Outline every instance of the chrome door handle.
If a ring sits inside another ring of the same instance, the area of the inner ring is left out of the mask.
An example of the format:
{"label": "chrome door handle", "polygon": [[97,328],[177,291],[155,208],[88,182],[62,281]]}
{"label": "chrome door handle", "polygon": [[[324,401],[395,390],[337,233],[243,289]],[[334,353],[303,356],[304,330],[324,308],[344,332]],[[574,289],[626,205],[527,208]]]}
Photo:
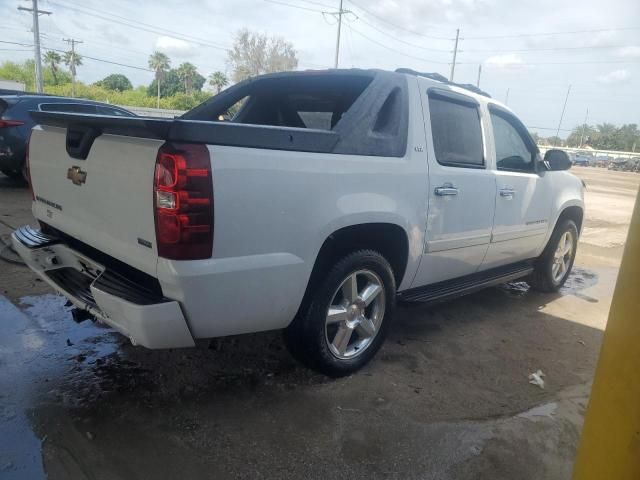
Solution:
{"label": "chrome door handle", "polygon": [[435,195],[442,196],[454,196],[458,194],[459,190],[456,188],[451,184],[447,183],[442,186],[438,187],[436,187],[434,191]]}
{"label": "chrome door handle", "polygon": [[507,198],[513,198],[515,191],[513,188],[508,188],[506,187],[500,190],[500,196]]}

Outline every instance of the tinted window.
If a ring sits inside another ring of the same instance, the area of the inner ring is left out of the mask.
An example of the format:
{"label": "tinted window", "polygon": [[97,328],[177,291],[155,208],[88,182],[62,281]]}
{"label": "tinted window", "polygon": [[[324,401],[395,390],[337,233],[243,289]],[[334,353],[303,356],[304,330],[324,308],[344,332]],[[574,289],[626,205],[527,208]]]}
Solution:
{"label": "tinted window", "polygon": [[78,103],[51,103],[47,104],[40,104],[40,110],[45,111],[71,113],[92,114],[96,114],[96,109],[95,105],[84,104]]}
{"label": "tinted window", "polygon": [[98,105],[97,107],[96,105],[97,111],[97,113],[101,115],[118,116],[131,116],[129,113],[122,110],[110,107],[106,107]]}
{"label": "tinted window", "polygon": [[517,123],[513,120],[510,121],[506,115],[498,114],[491,111],[491,120],[493,129],[495,145],[497,166],[498,170],[502,170],[530,172],[535,170],[534,157],[534,153],[516,127]]}
{"label": "tinted window", "polygon": [[306,74],[263,78],[227,90],[214,98],[209,104],[205,103],[184,115],[183,118],[197,120],[208,120],[214,118],[220,121],[230,121],[235,123],[330,130],[334,128],[340,120],[371,82],[371,77],[356,75]]}
{"label": "tinted window", "polygon": [[477,106],[430,95],[429,102],[431,125],[436,159],[440,164],[463,167],[481,167],[484,163],[482,137],[479,113]]}

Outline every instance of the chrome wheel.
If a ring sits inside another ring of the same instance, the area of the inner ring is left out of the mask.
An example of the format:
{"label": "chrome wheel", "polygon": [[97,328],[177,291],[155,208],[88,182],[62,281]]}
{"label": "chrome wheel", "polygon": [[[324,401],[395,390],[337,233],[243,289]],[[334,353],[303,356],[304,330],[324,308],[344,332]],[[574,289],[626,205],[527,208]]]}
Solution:
{"label": "chrome wheel", "polygon": [[566,231],[560,238],[557,248],[554,254],[552,268],[552,276],[555,283],[561,282],[571,264],[572,260],[574,246],[573,235],[570,231]]}
{"label": "chrome wheel", "polygon": [[327,312],[325,324],[325,336],[329,349],[334,356],[340,359],[348,359],[356,357],[368,348],[379,331],[384,315],[386,302],[383,284],[379,276],[369,270],[359,270],[349,275],[342,283],[334,293]]}

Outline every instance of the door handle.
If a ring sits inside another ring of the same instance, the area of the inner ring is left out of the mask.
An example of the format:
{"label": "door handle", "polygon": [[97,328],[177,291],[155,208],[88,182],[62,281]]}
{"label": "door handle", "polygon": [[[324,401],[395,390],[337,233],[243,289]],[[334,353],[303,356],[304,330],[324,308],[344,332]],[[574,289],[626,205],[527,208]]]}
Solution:
{"label": "door handle", "polygon": [[501,189],[500,190],[500,196],[502,197],[509,198],[513,198],[515,191],[512,187],[505,187]]}
{"label": "door handle", "polygon": [[459,190],[450,183],[447,183],[439,187],[436,187],[434,191],[435,195],[442,196],[454,196],[458,194]]}

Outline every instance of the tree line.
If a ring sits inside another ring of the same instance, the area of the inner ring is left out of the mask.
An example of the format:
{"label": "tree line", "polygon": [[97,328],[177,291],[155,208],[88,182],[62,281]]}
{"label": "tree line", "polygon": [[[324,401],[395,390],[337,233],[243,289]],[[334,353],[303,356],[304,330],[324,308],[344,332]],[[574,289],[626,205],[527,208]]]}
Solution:
{"label": "tree line", "polygon": [[[297,69],[298,63],[297,52],[291,43],[279,37],[273,37],[243,29],[235,35],[234,43],[227,56],[227,64],[231,72],[230,79],[224,71],[215,71],[205,78],[191,62],[184,62],[172,69],[172,59],[162,51],[153,51],[148,59],[148,65],[155,75],[150,85],[134,87],[131,82],[123,73],[113,73],[92,84],[76,82],[75,93],[71,85],[72,78],[83,65],[83,58],[79,53],[46,51],[43,56],[43,80],[45,93],[66,96],[74,96],[122,105],[185,110],[192,108],[229,85],[260,74]],[[21,63],[7,61],[0,64],[0,78],[24,83],[28,91],[35,91],[34,73],[36,64],[32,59]],[[207,84],[211,87],[212,93],[203,90]]]}
{"label": "tree line", "polygon": [[575,148],[592,148],[596,150],[630,151],[640,151],[640,131],[637,124],[624,124],[618,127],[610,123],[604,123],[596,125],[591,125],[585,124],[577,126],[573,129],[565,140],[556,136],[546,137],[542,137],[536,133],[531,133],[535,140],[539,145],[560,146]]}

